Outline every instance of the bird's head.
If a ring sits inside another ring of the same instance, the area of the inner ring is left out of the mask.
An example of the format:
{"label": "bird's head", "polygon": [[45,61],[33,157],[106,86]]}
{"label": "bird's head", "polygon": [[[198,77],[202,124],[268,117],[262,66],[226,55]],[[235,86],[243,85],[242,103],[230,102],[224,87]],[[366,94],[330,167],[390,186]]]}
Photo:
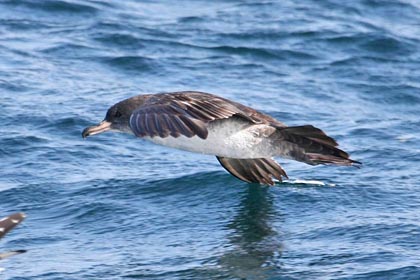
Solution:
{"label": "bird's head", "polygon": [[83,130],[82,135],[83,138],[93,135],[112,130],[115,131],[125,132],[132,133],[132,132],[129,126],[129,122],[132,112],[144,103],[145,95],[140,95],[138,96],[132,97],[115,104],[109,108],[107,112],[104,120],[97,125],[88,127]]}

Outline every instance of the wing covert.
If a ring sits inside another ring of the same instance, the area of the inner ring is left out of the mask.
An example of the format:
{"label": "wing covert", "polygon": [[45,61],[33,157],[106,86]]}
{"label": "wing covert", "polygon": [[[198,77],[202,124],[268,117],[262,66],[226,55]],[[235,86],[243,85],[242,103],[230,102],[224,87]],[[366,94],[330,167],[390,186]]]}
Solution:
{"label": "wing covert", "polygon": [[206,140],[208,133],[207,128],[207,124],[212,121],[219,119],[225,119],[237,114],[247,118],[245,114],[233,104],[212,95],[178,93],[176,94],[158,94],[152,97],[139,108],[132,113],[129,123],[132,130],[136,136],[141,137],[149,136],[150,137],[159,137],[164,138],[169,136],[176,137],[183,135],[187,137],[197,136]]}

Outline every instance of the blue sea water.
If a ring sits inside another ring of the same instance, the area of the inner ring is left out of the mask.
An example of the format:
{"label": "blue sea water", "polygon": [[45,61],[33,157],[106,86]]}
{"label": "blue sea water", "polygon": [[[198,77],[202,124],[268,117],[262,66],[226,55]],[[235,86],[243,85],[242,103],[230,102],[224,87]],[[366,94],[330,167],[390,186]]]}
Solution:
{"label": "blue sea water", "polygon": [[[420,2],[413,0],[200,1],[2,0],[0,6],[0,216],[23,210],[28,218],[0,242],[0,251],[27,249],[27,253],[2,261],[0,278],[15,279],[420,279]],[[214,157],[179,151],[155,145],[129,135],[109,133],[82,140],[82,128],[99,122],[110,105],[133,95],[180,90],[196,90],[214,93],[248,105],[273,116],[289,125],[313,124],[333,136],[354,159],[364,162],[362,169],[324,166],[313,167],[300,163],[279,159],[291,179],[272,187],[247,184],[228,175]]]}

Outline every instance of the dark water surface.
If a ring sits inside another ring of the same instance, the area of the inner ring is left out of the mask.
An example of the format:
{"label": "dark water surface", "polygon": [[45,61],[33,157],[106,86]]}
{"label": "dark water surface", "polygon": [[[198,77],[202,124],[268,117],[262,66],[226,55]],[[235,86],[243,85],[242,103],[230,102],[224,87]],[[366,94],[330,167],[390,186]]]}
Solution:
{"label": "dark water surface", "polygon": [[[11,279],[420,279],[420,37],[420,2],[415,0],[292,1],[156,1],[2,0],[0,7],[0,214],[4,216],[15,211],[25,211],[28,216],[26,221],[1,241],[0,250],[27,249],[27,253],[1,262],[1,277]],[[172,150],[121,134],[105,134],[85,140],[80,137],[82,129],[101,120],[110,105],[133,94],[198,89],[233,99],[272,115],[289,125],[312,124],[323,129],[338,140],[342,148],[350,152],[353,158],[363,162],[363,169],[316,166],[280,160],[291,180],[269,188],[244,183],[227,174],[213,157]]]}

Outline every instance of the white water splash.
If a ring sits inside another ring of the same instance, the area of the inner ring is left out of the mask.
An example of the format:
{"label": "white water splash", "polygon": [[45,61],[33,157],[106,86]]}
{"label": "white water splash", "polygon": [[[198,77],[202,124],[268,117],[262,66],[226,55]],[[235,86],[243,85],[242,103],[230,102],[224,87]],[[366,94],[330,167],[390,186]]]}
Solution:
{"label": "white water splash", "polygon": [[411,134],[405,134],[403,135],[398,136],[395,138],[399,141],[404,143],[405,142],[411,141],[411,140],[415,139],[415,136]]}
{"label": "white water splash", "polygon": [[295,179],[293,180],[287,180],[283,181],[286,182],[290,184],[299,184],[310,185],[325,186],[334,187],[337,185],[335,184],[331,184],[325,183],[321,181],[317,180],[309,180],[299,179]]}

